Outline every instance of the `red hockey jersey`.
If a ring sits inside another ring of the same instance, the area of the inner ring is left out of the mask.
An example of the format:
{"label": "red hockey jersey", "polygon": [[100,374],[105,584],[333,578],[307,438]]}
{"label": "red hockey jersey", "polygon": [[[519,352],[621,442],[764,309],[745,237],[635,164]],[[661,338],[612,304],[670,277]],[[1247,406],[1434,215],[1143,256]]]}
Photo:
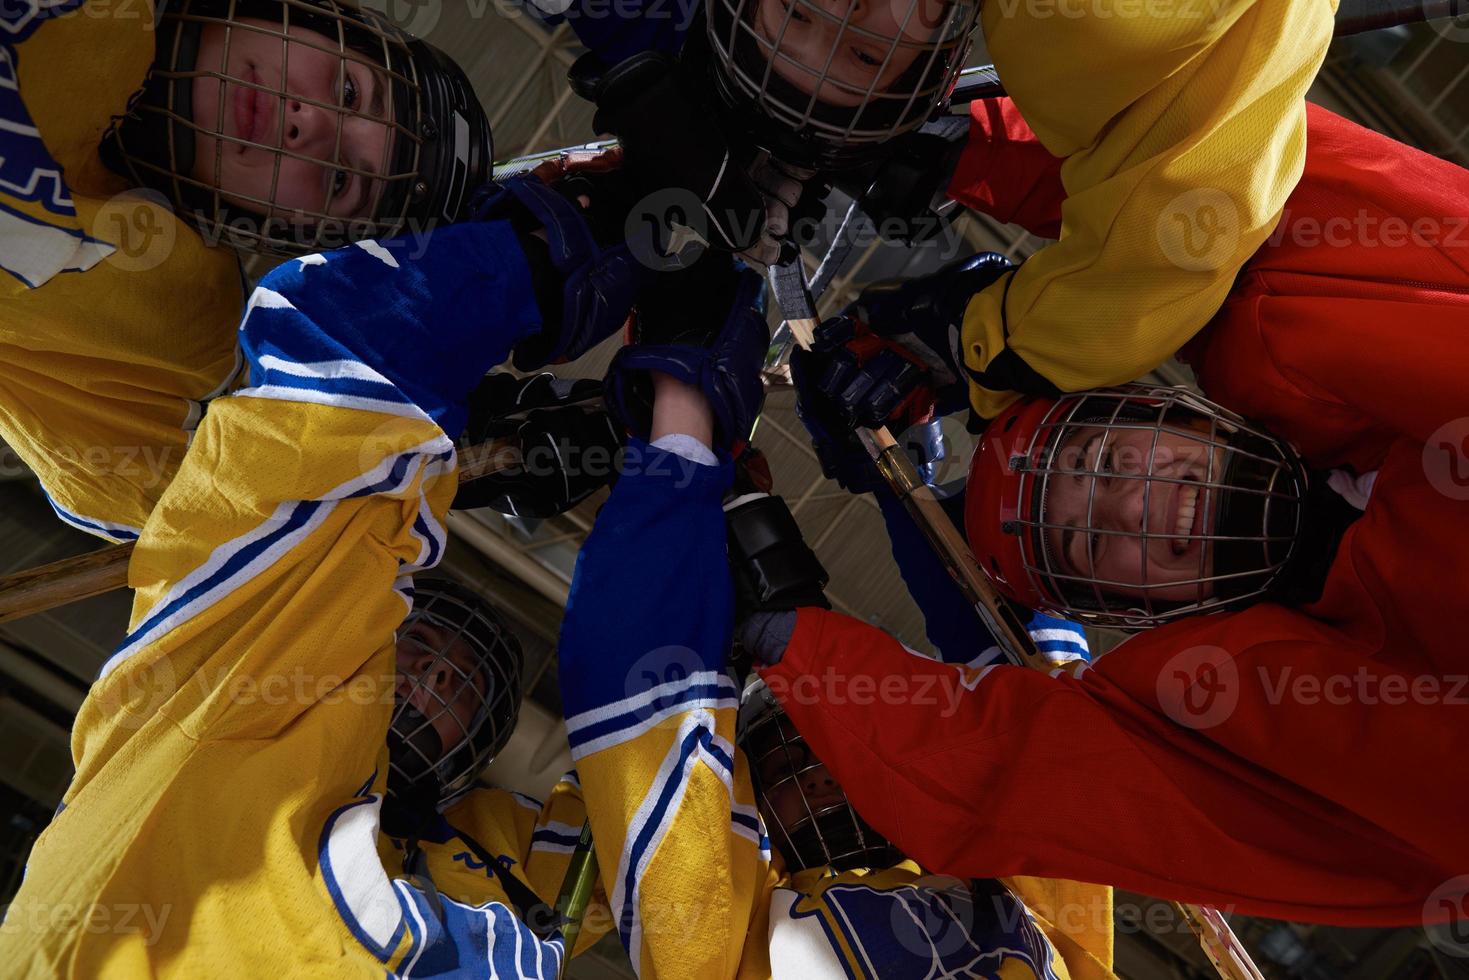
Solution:
{"label": "red hockey jersey", "polygon": [[[879,631],[837,614],[803,609],[784,661],[764,672],[797,725],[872,824],[928,869],[964,876],[1023,874],[1094,881],[1253,914],[1347,925],[1416,925],[1445,911],[1429,897],[1469,866],[1469,784],[1462,778],[1469,702],[1469,398],[1469,173],[1312,106],[1306,171],[1273,238],[1257,252],[1215,320],[1183,351],[1210,397],[1288,438],[1315,469],[1345,469],[1371,497],[1341,542],[1320,600],[1296,609],[1265,603],[1238,612],[1192,618],[1137,635],[1075,676],[1002,666],[970,673],[916,656]],[[951,189],[966,203],[1054,235],[1063,193],[1059,178],[1011,105],[976,105],[972,143]],[[853,697],[876,679],[879,697]]]}

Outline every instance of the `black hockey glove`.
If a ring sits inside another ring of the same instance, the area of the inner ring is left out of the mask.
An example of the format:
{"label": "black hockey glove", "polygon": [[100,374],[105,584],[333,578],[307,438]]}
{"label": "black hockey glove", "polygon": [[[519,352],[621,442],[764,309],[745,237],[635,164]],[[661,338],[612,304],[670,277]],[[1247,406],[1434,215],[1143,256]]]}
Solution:
{"label": "black hockey glove", "polygon": [[758,187],[745,171],[750,161],[736,158],[708,108],[698,96],[703,89],[671,58],[650,51],[599,72],[600,64],[585,57],[572,69],[579,77],[578,89],[590,95],[598,106],[593,125],[596,132],[615,135],[623,147],[625,164],[645,194],[668,194],[671,207],[679,196],[690,196],[700,213],[684,208],[688,225],[714,247],[736,252],[758,243],[764,227],[764,201]]}
{"label": "black hockey glove", "polygon": [[461,484],[452,506],[457,509],[487,507],[508,515],[543,519],[568,511],[598,489],[609,484],[615,473],[622,438],[601,402],[602,386],[597,381],[559,379],[546,372],[522,380],[505,373],[487,375],[469,398],[470,422],[460,442],[463,452],[492,443],[504,443],[518,449],[520,462],[510,469]]}

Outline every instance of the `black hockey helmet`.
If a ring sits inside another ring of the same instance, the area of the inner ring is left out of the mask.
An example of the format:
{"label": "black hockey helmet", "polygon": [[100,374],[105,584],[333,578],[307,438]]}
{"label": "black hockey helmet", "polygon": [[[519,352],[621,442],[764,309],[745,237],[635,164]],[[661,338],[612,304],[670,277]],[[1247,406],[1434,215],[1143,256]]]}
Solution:
{"label": "black hockey helmet", "polygon": [[161,12],[154,65],[145,89],[103,145],[103,156],[112,168],[162,195],[209,239],[269,254],[294,255],[337,247],[354,240],[389,237],[459,217],[470,192],[490,179],[493,151],[490,123],[461,68],[440,50],[403,32],[382,16],[345,0],[174,0]]}
{"label": "black hockey helmet", "polygon": [[515,726],[522,697],[522,658],[519,640],[489,603],[463,585],[444,579],[428,579],[414,584],[414,607],[398,631],[397,650],[399,683],[388,735],[389,757],[388,795],[392,803],[412,809],[410,804],[430,805],[442,811],[470,789],[481,772],[506,745]]}
{"label": "black hockey helmet", "polygon": [[972,45],[980,8],[975,0],[706,0],[706,37],[715,84],[721,98],[760,145],[786,164],[836,170],[866,162],[894,137],[918,129],[946,104]]}
{"label": "black hockey helmet", "polygon": [[737,728],[737,742],[749,765],[757,803],[772,845],[780,852],[790,872],[828,866],[837,871],[888,868],[903,860],[903,854],[860,817],[835,779],[813,752],[764,682],[756,679],[743,692]]}

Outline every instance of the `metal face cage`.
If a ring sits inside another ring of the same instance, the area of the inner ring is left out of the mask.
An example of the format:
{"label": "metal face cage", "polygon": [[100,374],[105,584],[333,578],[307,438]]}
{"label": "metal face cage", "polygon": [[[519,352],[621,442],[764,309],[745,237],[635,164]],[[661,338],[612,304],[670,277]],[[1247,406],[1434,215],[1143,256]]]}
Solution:
{"label": "metal face cage", "polygon": [[1009,459],[1018,479],[1019,520],[1002,530],[1020,537],[1025,574],[1057,613],[1094,625],[1131,629],[1154,626],[1181,617],[1240,605],[1266,595],[1285,567],[1302,533],[1306,475],[1293,449],[1240,416],[1182,388],[1132,385],[1061,397]]}
{"label": "metal face cage", "polygon": [[469,589],[446,580],[433,580],[416,585],[413,609],[398,631],[397,661],[400,678],[395,707],[389,727],[389,794],[425,799],[442,809],[470,789],[478,775],[504,747],[514,729],[522,697],[522,659],[519,641],[490,606]]}
{"label": "metal face cage", "polygon": [[[747,689],[742,700],[737,741],[749,764],[756,797],[771,840],[791,871],[829,866],[838,871],[857,869],[885,869],[902,861],[904,855],[860,818],[835,780],[813,753],[764,683],[756,680]],[[798,801],[800,811],[791,819],[781,818],[788,801]]]}
{"label": "metal face cage", "polygon": [[454,219],[467,191],[488,179],[491,150],[488,123],[460,69],[442,53],[402,32],[379,15],[339,0],[178,0],[161,14],[154,67],[145,91],[103,152],[113,168],[160,192],[210,240],[283,256],[325,250],[359,239],[391,237],[420,220]]}
{"label": "metal face cage", "polygon": [[707,28],[718,86],[729,103],[749,108],[767,148],[791,164],[834,167],[857,162],[894,136],[919,128],[947,100],[971,46],[979,10],[978,4],[961,0],[708,0]]}

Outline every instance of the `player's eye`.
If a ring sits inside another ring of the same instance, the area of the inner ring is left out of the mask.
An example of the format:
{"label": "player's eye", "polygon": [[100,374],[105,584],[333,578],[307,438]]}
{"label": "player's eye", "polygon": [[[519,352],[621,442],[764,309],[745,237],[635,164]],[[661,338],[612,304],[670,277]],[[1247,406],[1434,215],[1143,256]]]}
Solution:
{"label": "player's eye", "polygon": [[781,4],[783,12],[789,15],[791,19],[804,24],[811,22],[809,16],[800,9],[799,3],[788,2],[788,0],[782,0]]}
{"label": "player's eye", "polygon": [[359,100],[359,92],[357,84],[350,74],[344,72],[344,76],[342,94],[342,105],[346,108],[351,109],[356,108]]}
{"label": "player's eye", "polygon": [[852,52],[859,62],[870,67],[879,67],[883,64],[883,59],[859,48],[851,48]]}
{"label": "player's eye", "polygon": [[348,171],[337,170],[333,172],[332,181],[332,192],[333,196],[339,199],[343,196],[346,190],[350,185],[352,175]]}
{"label": "player's eye", "polygon": [[1089,571],[1094,570],[1099,557],[1104,536],[1099,533],[1093,532],[1089,538],[1089,548],[1088,557]]}

